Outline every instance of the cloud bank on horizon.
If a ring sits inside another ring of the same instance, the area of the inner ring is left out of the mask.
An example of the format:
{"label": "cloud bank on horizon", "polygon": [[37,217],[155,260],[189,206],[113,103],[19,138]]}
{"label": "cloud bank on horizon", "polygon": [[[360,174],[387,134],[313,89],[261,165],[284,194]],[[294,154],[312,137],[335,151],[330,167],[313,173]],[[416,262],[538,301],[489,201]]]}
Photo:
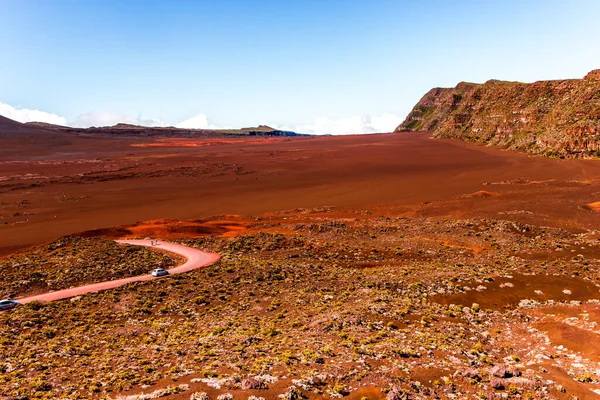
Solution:
{"label": "cloud bank on horizon", "polygon": [[392,132],[403,120],[399,115],[385,113],[380,116],[363,115],[359,115],[338,119],[332,119],[325,116],[317,117],[313,123],[299,125],[294,129],[290,129],[298,132],[314,134],[363,134],[383,132]]}
{"label": "cloud bank on horizon", "polygon": [[[100,111],[91,112],[79,115],[75,120],[69,121],[64,117],[49,112],[15,107],[0,101],[0,115],[22,123],[31,122],[43,122],[58,125],[82,128],[106,126],[113,126],[119,123],[123,123],[151,127],[149,126],[160,127],[173,126],[184,129],[230,129],[230,127],[220,127],[210,123],[208,115],[201,113],[175,124],[169,124],[159,118],[146,118],[132,116],[126,113],[115,113]],[[318,134],[363,134],[393,131],[404,119],[400,116],[389,113],[385,113],[379,116],[374,116],[365,114],[352,116],[344,118],[334,119],[324,116],[317,117],[313,122],[301,124],[294,126],[270,124],[265,124],[277,129],[294,131],[299,133]]]}
{"label": "cloud bank on horizon", "polygon": [[134,117],[124,113],[111,113],[98,111],[100,112],[93,112],[82,114],[74,121],[67,126],[70,126],[80,128],[87,128],[93,126],[113,126],[119,123],[147,126],[154,126],[161,127],[168,126],[168,124],[158,118],[144,119],[140,117]]}
{"label": "cloud bank on horizon", "polygon": [[66,118],[48,112],[23,108],[17,108],[5,103],[0,102],[0,115],[5,117],[22,123],[29,122],[45,122],[57,125],[67,125],[67,121]]}
{"label": "cloud bank on horizon", "polygon": [[185,120],[175,125],[175,127],[185,129],[223,129],[209,123],[208,118],[205,114],[199,114],[186,120]]}

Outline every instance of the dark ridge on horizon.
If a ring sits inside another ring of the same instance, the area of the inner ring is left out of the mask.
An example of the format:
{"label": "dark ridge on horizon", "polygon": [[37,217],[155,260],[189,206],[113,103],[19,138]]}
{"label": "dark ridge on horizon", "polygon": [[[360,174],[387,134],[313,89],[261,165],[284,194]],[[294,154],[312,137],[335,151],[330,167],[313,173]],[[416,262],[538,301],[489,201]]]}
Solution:
{"label": "dark ridge on horizon", "polygon": [[222,136],[226,137],[247,136],[310,136],[312,135],[283,130],[275,129],[266,125],[260,125],[256,127],[247,127],[236,129],[200,129],[169,127],[158,127],[154,126],[150,127],[132,124],[121,123],[111,126],[81,128],[57,125],[43,122],[32,122],[22,123],[13,120],[6,117],[0,116],[0,137],[4,136],[57,133],[75,135],[85,134],[94,135],[128,136],[139,137],[182,137],[186,138],[193,137],[217,137]]}

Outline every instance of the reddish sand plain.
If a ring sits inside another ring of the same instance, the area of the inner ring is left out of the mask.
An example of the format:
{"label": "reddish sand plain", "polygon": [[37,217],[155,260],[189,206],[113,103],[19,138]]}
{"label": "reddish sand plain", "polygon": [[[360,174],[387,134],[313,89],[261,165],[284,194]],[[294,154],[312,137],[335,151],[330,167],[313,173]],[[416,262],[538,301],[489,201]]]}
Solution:
{"label": "reddish sand plain", "polygon": [[[368,209],[386,215],[445,217],[492,217],[562,227],[573,231],[600,228],[600,214],[579,206],[597,201],[600,195],[600,162],[589,160],[555,160],[449,140],[432,140],[427,133],[408,133],[327,137],[263,138],[246,138],[239,140],[196,140],[170,141],[154,138],[57,137],[40,135],[17,147],[4,147],[0,160],[0,255],[71,233],[157,219],[198,219],[221,214],[252,215],[301,207],[337,206]],[[11,144],[10,137],[1,140]]]}
{"label": "reddish sand plain", "polygon": [[[202,139],[133,138],[50,135],[41,131],[30,134],[24,142],[16,136],[0,137],[5,146],[0,148],[0,255],[77,232],[84,236],[100,236],[111,239],[145,237],[175,239],[202,236],[229,236],[258,230],[280,232],[292,223],[308,224],[304,209],[310,209],[310,217],[340,220],[400,216],[437,219],[485,218],[516,221],[535,226],[554,226],[575,232],[600,228],[600,162],[592,160],[556,160],[456,141],[431,139],[427,133],[388,134],[329,137]],[[594,341],[594,332],[565,322],[585,311],[593,323],[599,320],[598,304],[571,305],[568,301],[585,301],[595,297],[598,289],[592,282],[569,275],[533,275],[516,271],[512,276],[496,276],[484,282],[468,282],[468,287],[486,286],[485,291],[471,290],[453,294],[436,294],[432,300],[443,305],[477,303],[481,308],[502,311],[515,309],[522,299],[561,301],[565,304],[529,311],[539,318],[534,326],[548,335],[550,343],[580,351],[592,360],[599,360],[597,350],[581,344]],[[465,250],[483,260],[495,251],[489,242],[473,242],[471,237],[436,233],[419,237],[420,241]],[[563,260],[566,265],[579,254],[595,261],[600,253],[596,245],[567,250],[553,246],[514,256],[526,260]],[[547,363],[548,376],[583,399],[590,390],[579,386],[562,370]],[[413,378],[427,383],[451,372],[446,370],[415,368]],[[351,398],[382,398],[380,390],[365,388],[352,393]],[[511,345],[529,340],[532,332],[516,330],[505,342]],[[539,230],[522,229],[515,223],[514,231],[525,238],[535,238]],[[356,261],[356,269],[377,268],[376,262]],[[403,251],[403,257],[419,260],[421,250]],[[282,381],[273,390],[266,398],[282,392],[290,381]],[[172,381],[159,381],[151,389],[163,388]],[[483,227],[488,221],[477,221]]]}

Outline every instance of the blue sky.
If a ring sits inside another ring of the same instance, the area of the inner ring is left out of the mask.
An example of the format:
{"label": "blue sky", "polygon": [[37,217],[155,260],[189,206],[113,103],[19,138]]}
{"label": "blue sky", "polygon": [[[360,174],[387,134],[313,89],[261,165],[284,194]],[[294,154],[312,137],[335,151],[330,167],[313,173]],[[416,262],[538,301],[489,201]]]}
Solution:
{"label": "blue sky", "polygon": [[24,120],[39,119],[84,126],[123,122],[155,124],[194,126],[238,127],[265,124],[320,133],[353,133],[393,129],[425,92],[435,86],[454,86],[460,81],[484,82],[490,78],[525,81],[583,77],[589,70],[600,68],[600,24],[600,0],[446,1],[370,1],[336,0],[186,1],[0,0],[0,114]]}

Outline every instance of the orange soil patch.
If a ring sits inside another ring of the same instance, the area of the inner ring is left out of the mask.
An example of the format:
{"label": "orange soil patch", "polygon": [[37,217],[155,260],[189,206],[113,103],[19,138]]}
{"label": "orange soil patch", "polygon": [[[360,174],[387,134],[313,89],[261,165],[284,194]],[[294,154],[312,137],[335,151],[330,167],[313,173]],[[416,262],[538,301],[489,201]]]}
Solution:
{"label": "orange soil patch", "polygon": [[469,195],[472,197],[476,197],[485,198],[497,196],[499,195],[498,193],[486,191],[485,190],[481,190]]}
{"label": "orange soil patch", "polygon": [[595,345],[600,339],[600,334],[573,326],[569,325],[565,323],[552,321],[553,322],[544,322],[536,324],[536,328],[546,332],[551,341],[555,346],[562,345],[568,349],[579,353],[585,357],[593,361],[600,362],[600,348]]}
{"label": "orange soil patch", "polygon": [[200,147],[216,145],[235,144],[245,143],[250,144],[259,144],[282,140],[277,138],[256,138],[248,139],[244,138],[226,139],[193,139],[171,138],[158,138],[155,142],[135,143],[129,145],[133,147]]}
{"label": "orange soil patch", "polygon": [[420,237],[419,239],[427,241],[436,242],[440,242],[444,244],[444,246],[458,249],[462,249],[466,250],[471,251],[476,255],[487,252],[491,252],[494,250],[488,246],[477,246],[467,243],[459,243],[455,241],[453,243],[449,240],[438,237],[429,238],[425,237]]}
{"label": "orange soil patch", "polygon": [[492,182],[489,184],[496,185],[529,185],[546,184],[556,182],[556,179],[552,178],[553,179],[539,180],[533,180],[522,178],[517,178],[499,182]]}
{"label": "orange soil patch", "polygon": [[424,386],[430,387],[434,387],[433,383],[436,381],[442,382],[442,376],[451,376],[454,371],[437,368],[418,367],[411,370],[411,378],[412,380],[421,382]]}
{"label": "orange soil patch", "polygon": [[186,221],[168,220],[164,219],[147,221],[129,225],[124,225],[108,228],[85,231],[78,234],[78,236],[87,237],[102,237],[112,239],[143,238],[145,237],[169,239],[173,239],[208,236],[232,236],[248,230],[249,222],[239,218],[230,218],[231,219],[221,220],[204,220]]}
{"label": "orange soil patch", "polygon": [[[351,392],[348,396],[344,397],[344,399],[349,400],[360,400],[366,398],[369,400],[383,400],[387,395],[383,393],[380,388],[374,387],[366,387]],[[317,397],[326,399],[325,398],[329,399],[331,397]]]}
{"label": "orange soil patch", "polygon": [[596,202],[595,202],[587,204],[581,206],[581,208],[592,211],[596,212],[600,212],[600,201]]}
{"label": "orange soil patch", "polygon": [[589,323],[595,323],[600,326],[600,305],[591,303],[585,303],[577,306],[563,305],[562,304],[545,307],[537,309],[535,310],[541,315],[548,316],[552,316],[557,319],[576,318],[582,319],[582,315],[586,315],[585,320]]}
{"label": "orange soil patch", "polygon": [[527,253],[523,253],[517,254],[518,257],[529,260],[543,260],[566,259],[570,259],[580,255],[588,259],[600,259],[600,246],[588,246],[583,248],[579,247],[574,248],[558,249],[547,251],[534,251]]}
{"label": "orange soil patch", "polygon": [[[436,295],[432,297],[433,301],[446,305],[453,304],[470,306],[474,303],[479,304],[482,309],[502,310],[515,308],[522,299],[530,299],[542,302],[547,300],[564,301],[576,300],[581,301],[600,298],[600,289],[588,281],[582,279],[565,276],[541,275],[515,275],[511,278],[503,277],[495,279],[491,282],[471,282],[463,285],[471,289],[464,292],[450,295]],[[482,286],[486,288],[478,292],[477,286]]]}
{"label": "orange soil patch", "polygon": [[448,247],[457,248],[461,248],[467,250],[473,251],[474,254],[477,255],[483,252],[487,252],[493,250],[489,247],[477,246],[473,246],[464,244],[460,244],[452,243],[446,240],[443,241],[444,245]]}
{"label": "orange soil patch", "polygon": [[208,146],[214,143],[193,142],[173,141],[174,142],[164,143],[159,142],[151,143],[147,143],[131,144],[132,147],[193,147]]}
{"label": "orange soil patch", "polygon": [[544,368],[548,371],[548,375],[544,375],[544,378],[553,380],[558,384],[563,386],[566,390],[566,392],[562,393],[556,390],[556,385],[550,389],[550,393],[555,396],[560,400],[573,399],[575,395],[578,399],[584,399],[596,398],[598,397],[590,390],[597,387],[587,383],[581,383],[576,381],[563,370],[549,362],[543,364]]}
{"label": "orange soil patch", "polygon": [[291,234],[292,232],[274,227],[270,229],[252,229],[252,221],[244,217],[233,215],[226,215],[216,219],[208,220],[183,220],[185,221],[163,219],[146,221],[128,225],[121,225],[109,228],[98,229],[81,232],[75,235],[85,237],[101,237],[109,239],[122,239],[145,238],[178,239],[211,236],[233,237],[242,234],[250,234],[259,232]]}
{"label": "orange soil patch", "polygon": [[580,353],[585,358],[596,362],[600,361],[600,347],[593,345],[600,340],[600,334],[597,333],[597,325],[600,321],[600,305],[593,303],[586,303],[579,305],[571,305],[561,304],[534,309],[530,311],[532,314],[541,318],[541,322],[537,323],[535,327],[547,333],[550,340],[555,347],[561,345],[569,350]]}

